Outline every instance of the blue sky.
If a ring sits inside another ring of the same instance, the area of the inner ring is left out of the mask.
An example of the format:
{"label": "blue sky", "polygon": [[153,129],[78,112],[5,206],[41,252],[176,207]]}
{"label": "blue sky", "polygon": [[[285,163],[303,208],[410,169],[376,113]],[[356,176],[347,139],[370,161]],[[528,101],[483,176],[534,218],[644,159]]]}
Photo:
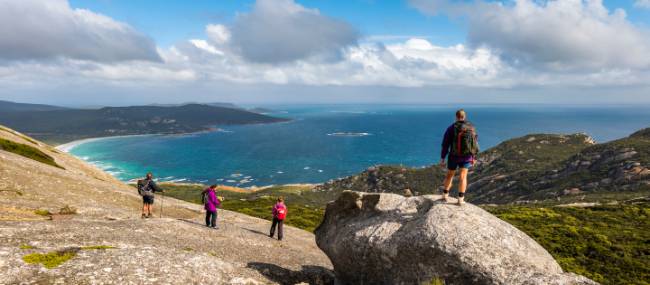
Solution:
{"label": "blue sky", "polygon": [[470,0],[406,0],[402,1],[356,0],[224,0],[218,1],[90,0],[0,0],[0,85],[0,99],[49,103],[122,105],[139,103],[193,101],[345,103],[350,102],[425,102],[429,103],[469,101],[483,103],[650,103],[650,0],[612,1],[586,0],[512,1]]}
{"label": "blue sky", "polygon": [[[136,1],[120,0],[100,0],[96,1],[80,0],[73,0],[69,2],[73,7],[88,9],[108,15],[116,19],[127,23],[153,37],[160,46],[169,46],[188,38],[198,38],[204,36],[205,25],[216,22],[223,23],[231,23],[238,13],[249,11],[254,4],[254,0],[199,0],[190,2],[181,0],[167,0],[163,2],[154,0],[140,0]],[[310,0],[308,1],[296,1],[304,6],[320,10],[323,14],[342,19],[350,23],[366,36],[379,35],[402,36],[406,37],[413,36],[425,37],[440,45],[452,45],[464,42],[466,37],[466,27],[462,18],[452,19],[446,15],[428,16],[412,7],[407,1],[395,0],[347,0],[343,1],[325,0]],[[650,9],[638,9],[634,7],[634,1],[626,0],[609,0],[602,3],[611,10],[621,8],[625,10],[631,22],[647,26],[650,22]]]}

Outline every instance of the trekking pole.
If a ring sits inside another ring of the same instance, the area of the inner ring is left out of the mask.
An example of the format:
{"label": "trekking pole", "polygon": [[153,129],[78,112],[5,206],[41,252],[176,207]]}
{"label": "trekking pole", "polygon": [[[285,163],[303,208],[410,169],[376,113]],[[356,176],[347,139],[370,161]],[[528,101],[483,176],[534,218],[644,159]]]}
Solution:
{"label": "trekking pole", "polygon": [[162,197],[161,198],[161,203],[160,218],[162,218],[163,211],[164,199],[164,192],[161,192]]}

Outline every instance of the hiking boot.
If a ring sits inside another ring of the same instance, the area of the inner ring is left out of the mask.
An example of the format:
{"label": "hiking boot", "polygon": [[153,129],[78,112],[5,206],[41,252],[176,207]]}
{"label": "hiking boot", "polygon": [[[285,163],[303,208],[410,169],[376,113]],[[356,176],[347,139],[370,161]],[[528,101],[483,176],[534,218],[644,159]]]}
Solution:
{"label": "hiking boot", "polygon": [[146,218],[152,218],[153,217],[152,214],[147,214]]}
{"label": "hiking boot", "polygon": [[448,193],[445,193],[445,188],[441,186],[439,189],[439,190],[442,194],[442,198],[440,199],[444,202],[447,202],[448,200]]}
{"label": "hiking boot", "polygon": [[142,213],[141,217],[142,219],[146,218],[146,214]]}
{"label": "hiking boot", "polygon": [[457,205],[458,204],[460,206],[464,205],[465,204],[464,197],[458,197]]}

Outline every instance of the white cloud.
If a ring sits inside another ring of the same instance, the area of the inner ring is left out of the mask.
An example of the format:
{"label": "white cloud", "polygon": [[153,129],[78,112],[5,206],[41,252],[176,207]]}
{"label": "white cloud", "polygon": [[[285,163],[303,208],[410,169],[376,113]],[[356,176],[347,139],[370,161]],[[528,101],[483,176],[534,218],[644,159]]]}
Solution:
{"label": "white cloud", "polygon": [[210,53],[214,54],[223,55],[224,53],[215,47],[210,44],[205,40],[197,39],[189,40],[189,42],[195,46],[195,47]]}
{"label": "white cloud", "polygon": [[605,69],[645,69],[650,67],[650,34],[629,22],[624,11],[620,9],[611,12],[603,5],[601,0],[556,0],[539,2],[531,0],[517,0],[512,4],[504,4],[500,2],[479,2],[458,4],[439,0],[433,1],[413,0],[412,4],[425,13],[432,14],[442,10],[454,15],[461,14],[467,16],[469,23],[468,41],[473,46],[486,46],[500,54],[513,65],[523,69],[540,67],[556,71],[595,71]]}
{"label": "white cloud", "polygon": [[328,59],[337,58],[341,49],[356,43],[358,36],[356,30],[346,23],[323,15],[316,9],[308,9],[296,3],[292,0],[258,0],[250,13],[240,14],[229,29],[232,48],[249,61],[265,63],[276,63],[289,62],[314,56]]}
{"label": "white cloud", "polygon": [[635,7],[642,8],[650,9],[650,0],[636,0],[634,4]]}
{"label": "white cloud", "polygon": [[[539,4],[526,0],[518,0],[510,5],[480,2],[450,5],[438,0],[431,11],[470,15],[468,43],[445,46],[438,45],[424,37],[369,36],[361,39],[345,24],[288,0],[259,0],[250,13],[242,14],[229,26],[217,23],[205,26],[205,36],[182,41],[169,48],[153,48],[151,52],[160,61],[128,61],[128,51],[139,43],[126,41],[125,47],[114,47],[125,43],[113,31],[138,34],[126,25],[86,10],[71,10],[66,1],[38,2],[47,7],[35,9],[36,16],[26,15],[26,20],[36,17],[45,10],[50,18],[70,20],[67,14],[85,24],[74,26],[86,32],[99,31],[98,35],[114,42],[83,41],[66,26],[45,21],[68,42],[61,44],[42,35],[41,28],[21,27],[23,52],[0,50],[0,87],[39,88],[47,90],[51,86],[97,86],[123,87],[138,90],[144,86],[153,86],[157,90],[192,86],[193,90],[220,90],[213,87],[231,84],[245,86],[275,86],[323,88],[360,87],[376,90],[387,87],[430,88],[494,88],[590,86],[649,86],[650,78],[647,37],[643,38],[644,32],[627,21],[622,11],[609,12],[599,1],[557,0]],[[417,1],[420,9],[427,12],[425,2]],[[39,38],[52,45],[43,47],[43,41],[26,41]],[[114,48],[124,48],[117,57]],[[0,47],[6,47],[7,41],[0,40]],[[0,26],[0,36],[8,30]],[[0,8],[9,3],[0,0]],[[268,28],[262,31],[260,24]],[[23,3],[35,4],[30,0]]]}
{"label": "white cloud", "polygon": [[128,25],[114,20],[105,16],[81,9],[72,9],[66,0],[49,0],[45,1],[33,0],[0,0],[0,59],[11,60],[34,60],[58,58],[68,58],[89,60],[105,62],[113,62],[129,60],[145,60],[156,61],[160,60],[155,45],[152,40],[136,31]]}
{"label": "white cloud", "polygon": [[206,28],[206,33],[210,41],[218,45],[222,45],[226,44],[230,41],[231,37],[231,34],[229,30],[226,26],[219,24],[209,24]]}

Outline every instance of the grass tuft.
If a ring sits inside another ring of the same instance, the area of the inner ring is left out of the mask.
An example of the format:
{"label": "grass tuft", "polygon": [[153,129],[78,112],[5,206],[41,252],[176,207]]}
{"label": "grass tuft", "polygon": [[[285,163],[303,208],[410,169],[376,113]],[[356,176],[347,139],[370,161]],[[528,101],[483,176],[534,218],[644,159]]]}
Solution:
{"label": "grass tuft", "polygon": [[24,263],[32,264],[36,264],[40,263],[46,268],[50,269],[55,268],[76,256],[76,251],[72,250],[65,250],[61,251],[56,251],[43,254],[39,253],[34,253],[23,256]]}
{"label": "grass tuft", "polygon": [[50,216],[52,215],[50,211],[43,209],[38,209],[33,212],[37,215],[44,216]]}
{"label": "grass tuft", "polygon": [[19,248],[25,250],[30,249],[34,249],[35,247],[31,245],[26,244],[22,244]]}

